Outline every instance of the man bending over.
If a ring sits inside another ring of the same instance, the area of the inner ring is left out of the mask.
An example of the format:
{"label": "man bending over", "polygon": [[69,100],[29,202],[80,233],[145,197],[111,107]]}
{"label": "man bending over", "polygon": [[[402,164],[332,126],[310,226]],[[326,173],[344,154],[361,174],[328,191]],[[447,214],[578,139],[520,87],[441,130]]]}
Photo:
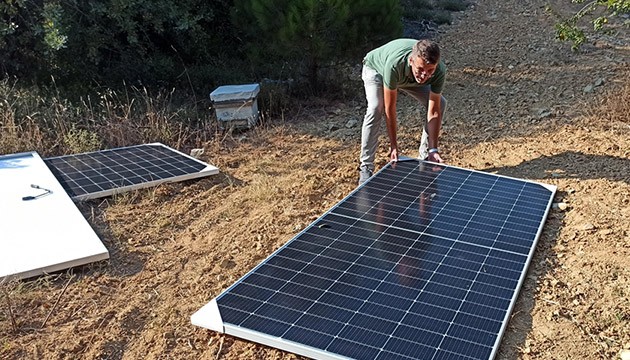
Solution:
{"label": "man bending over", "polygon": [[419,159],[443,163],[438,146],[439,135],[447,101],[441,94],[445,79],[446,67],[440,59],[440,50],[438,44],[430,40],[397,39],[369,52],[363,60],[362,78],[367,98],[367,110],[363,121],[359,173],[359,185],[367,181],[374,171],[374,160],[378,145],[378,137],[382,119],[384,114],[390,145],[390,161],[397,161],[400,154],[397,142],[397,119],[396,106],[399,89],[414,98],[426,108],[427,112],[419,152]]}

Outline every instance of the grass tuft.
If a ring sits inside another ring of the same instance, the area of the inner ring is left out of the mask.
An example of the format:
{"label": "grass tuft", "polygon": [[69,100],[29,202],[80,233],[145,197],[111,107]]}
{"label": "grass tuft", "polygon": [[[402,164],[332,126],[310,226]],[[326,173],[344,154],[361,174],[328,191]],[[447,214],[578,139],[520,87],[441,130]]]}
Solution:
{"label": "grass tuft", "polygon": [[75,103],[48,89],[35,87],[22,87],[17,80],[0,80],[0,154],[35,151],[44,156],[54,156],[144,143],[161,142],[179,149],[199,146],[215,136],[218,128],[208,105],[194,102],[182,96],[182,100],[178,99],[174,90],[151,93],[145,88],[128,88],[121,91],[105,90],[95,94],[82,97]]}

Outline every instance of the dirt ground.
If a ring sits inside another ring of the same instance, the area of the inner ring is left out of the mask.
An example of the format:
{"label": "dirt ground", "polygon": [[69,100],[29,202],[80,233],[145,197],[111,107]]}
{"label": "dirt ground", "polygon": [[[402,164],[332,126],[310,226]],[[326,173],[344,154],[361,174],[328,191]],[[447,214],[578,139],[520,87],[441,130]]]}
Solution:
{"label": "dirt ground", "polygon": [[[602,35],[575,54],[568,44],[554,41],[553,18],[544,11],[547,3],[560,12],[578,9],[568,1],[508,0],[482,0],[458,15],[453,25],[440,28],[439,40],[449,70],[445,95],[450,100],[441,140],[442,155],[449,164],[557,185],[556,203],[565,203],[550,213],[496,359],[618,359],[630,350],[630,107],[626,104],[630,99],[630,46],[627,30],[616,37]],[[358,146],[365,100],[359,95],[354,100],[296,106],[296,113],[283,119],[271,119],[263,126],[207,144],[203,160],[220,167],[220,175],[80,204],[80,208],[110,251],[110,260],[63,273],[5,285],[0,296],[0,359],[295,359],[294,355],[190,325],[191,315],[349,193],[356,186]],[[415,156],[421,128],[421,112],[407,97],[400,98],[400,145],[406,155]],[[382,140],[378,166],[385,164],[387,147]],[[362,85],[357,72],[358,95]]]}

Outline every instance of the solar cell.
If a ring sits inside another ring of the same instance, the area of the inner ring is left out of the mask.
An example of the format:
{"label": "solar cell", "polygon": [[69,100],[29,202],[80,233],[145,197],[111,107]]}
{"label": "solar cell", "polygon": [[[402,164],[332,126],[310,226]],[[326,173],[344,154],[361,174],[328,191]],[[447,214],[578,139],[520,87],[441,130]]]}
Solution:
{"label": "solar cell", "polygon": [[218,173],[218,168],[200,161],[159,143],[154,143],[79,154],[56,157],[44,159],[46,164],[57,178],[71,198],[75,200],[83,200],[107,196],[117,193],[153,186],[163,182],[181,181],[211,175]]}
{"label": "solar cell", "polygon": [[477,171],[413,160],[389,164],[216,298],[191,316],[193,324],[317,359],[406,359],[489,359],[494,357],[555,193],[555,187]]}

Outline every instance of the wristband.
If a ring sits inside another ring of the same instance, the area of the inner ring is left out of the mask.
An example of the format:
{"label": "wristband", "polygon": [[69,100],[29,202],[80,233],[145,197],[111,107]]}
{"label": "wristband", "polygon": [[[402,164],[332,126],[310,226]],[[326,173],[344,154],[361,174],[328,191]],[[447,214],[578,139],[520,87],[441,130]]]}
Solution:
{"label": "wristband", "polygon": [[439,153],[439,152],[438,148],[430,148],[428,151],[428,153]]}

